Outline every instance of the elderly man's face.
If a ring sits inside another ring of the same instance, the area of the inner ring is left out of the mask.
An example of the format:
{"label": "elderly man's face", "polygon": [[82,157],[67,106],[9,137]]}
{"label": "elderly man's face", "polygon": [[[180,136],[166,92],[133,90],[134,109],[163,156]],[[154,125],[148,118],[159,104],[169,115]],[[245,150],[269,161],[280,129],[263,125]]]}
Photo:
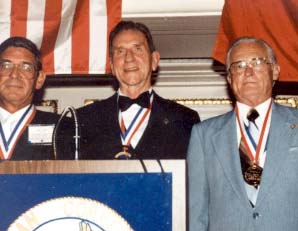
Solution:
{"label": "elderly man's face", "polygon": [[159,53],[155,52],[151,53],[145,37],[141,32],[133,30],[124,30],[117,35],[114,40],[112,45],[113,47],[113,51],[111,59],[111,67],[113,73],[116,77],[120,84],[120,89],[125,91],[126,88],[133,88],[137,89],[141,92],[148,89],[151,85],[151,74],[153,70],[156,70],[159,60]]}
{"label": "elderly man's face", "polygon": [[[258,44],[250,42],[246,42],[239,45],[234,48],[231,53],[230,58],[230,62],[231,64],[227,79],[230,85],[237,100],[242,103],[246,104],[250,106],[255,106],[263,102],[272,96],[273,80],[277,80],[279,76],[280,67],[276,64],[275,65],[271,64],[267,53],[265,48]],[[241,69],[239,65],[239,61],[244,61],[248,63],[246,67]],[[257,65],[255,60],[259,60],[259,59],[263,61],[259,61]]]}
{"label": "elderly man's face", "polygon": [[38,74],[36,70],[36,65],[34,56],[31,52],[24,48],[16,47],[8,47],[0,56],[0,103],[2,107],[11,112],[14,112],[14,109],[18,110],[32,102],[33,97],[35,89],[40,89],[44,82],[44,74]]}

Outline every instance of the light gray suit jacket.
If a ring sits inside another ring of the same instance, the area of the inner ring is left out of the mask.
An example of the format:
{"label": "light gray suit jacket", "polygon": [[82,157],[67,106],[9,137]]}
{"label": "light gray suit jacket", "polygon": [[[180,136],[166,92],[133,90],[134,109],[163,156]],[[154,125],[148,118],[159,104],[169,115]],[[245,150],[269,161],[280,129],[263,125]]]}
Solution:
{"label": "light gray suit jacket", "polygon": [[266,159],[261,180],[260,189],[255,208],[250,205],[245,188],[241,168],[237,141],[236,120],[234,111],[225,114],[202,122],[193,127],[187,157],[189,193],[189,231],[249,231],[253,230],[260,231],[291,231],[298,230],[298,110],[273,103],[272,116],[268,138]]}

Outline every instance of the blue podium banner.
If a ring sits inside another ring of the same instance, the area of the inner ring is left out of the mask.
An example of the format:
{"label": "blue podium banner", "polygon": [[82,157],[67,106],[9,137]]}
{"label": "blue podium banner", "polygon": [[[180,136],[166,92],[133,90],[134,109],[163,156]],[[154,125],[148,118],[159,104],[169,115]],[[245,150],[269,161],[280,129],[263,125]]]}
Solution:
{"label": "blue podium banner", "polygon": [[[38,220],[32,212],[36,206],[57,198],[84,198],[90,200],[99,202],[110,208],[122,217],[134,231],[172,231],[172,173],[89,173],[79,174],[75,174],[0,174],[0,230],[7,230],[10,225],[14,223],[16,219],[29,210],[31,212],[25,217],[30,219],[30,228],[25,229],[26,224],[21,222],[16,226],[24,227],[24,230],[33,231],[46,230],[35,226],[34,225]],[[90,221],[80,220],[78,231],[91,230],[96,230],[109,231]],[[74,210],[79,214],[80,207],[76,206]],[[96,214],[96,210],[88,209],[89,212]],[[55,219],[47,221],[48,225]],[[91,228],[91,224],[98,228]],[[98,216],[99,220],[104,218]],[[54,218],[57,220],[62,218]],[[45,213],[50,213],[46,210]]]}

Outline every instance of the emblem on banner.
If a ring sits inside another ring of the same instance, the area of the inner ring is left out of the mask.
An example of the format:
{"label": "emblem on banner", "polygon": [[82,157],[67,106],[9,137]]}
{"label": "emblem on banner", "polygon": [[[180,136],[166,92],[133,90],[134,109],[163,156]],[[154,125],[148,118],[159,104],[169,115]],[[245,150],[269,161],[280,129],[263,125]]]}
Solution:
{"label": "emblem on banner", "polygon": [[115,211],[107,206],[97,201],[85,198],[77,197],[64,197],[60,198],[49,200],[35,206],[27,211],[19,217],[9,226],[8,231],[51,231],[55,230],[72,231],[76,230],[81,231],[100,231],[104,230],[115,231],[133,231],[129,224]]}

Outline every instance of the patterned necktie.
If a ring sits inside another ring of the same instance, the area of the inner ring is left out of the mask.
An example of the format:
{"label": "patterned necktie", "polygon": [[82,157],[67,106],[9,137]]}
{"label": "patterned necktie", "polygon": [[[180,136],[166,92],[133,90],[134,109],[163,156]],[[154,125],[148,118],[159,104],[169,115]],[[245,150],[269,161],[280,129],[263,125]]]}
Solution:
{"label": "patterned necktie", "polygon": [[[251,109],[248,113],[247,118],[249,122],[249,124],[248,126],[244,125],[248,135],[253,142],[254,144],[255,150],[256,148],[256,143],[258,142],[256,138],[258,137],[258,129],[256,124],[255,123],[256,118],[260,115],[258,113],[255,109]],[[241,137],[239,150],[240,154],[241,165],[242,169],[242,173],[244,174],[245,170],[251,165],[251,161],[247,153],[247,151],[244,142]]]}
{"label": "patterned necktie", "polygon": [[126,111],[131,105],[136,103],[136,104],[140,105],[140,106],[145,108],[149,108],[150,104],[150,95],[148,91],[146,91],[140,95],[135,99],[131,99],[125,96],[119,96],[118,103],[119,107],[121,111]]}
{"label": "patterned necktie", "polygon": [[247,132],[251,141],[252,142],[255,149],[255,151],[258,143],[259,135],[259,130],[257,125],[256,124],[255,120],[259,117],[259,113],[254,109],[251,109],[248,113],[247,118],[249,122],[249,123],[248,127]]}
{"label": "patterned necktie", "polygon": [[[247,118],[249,122],[248,126],[244,125],[247,133],[256,150],[256,148],[259,136],[259,131],[255,121],[259,116],[258,112],[254,109],[251,109],[248,113]],[[252,162],[249,157],[243,140],[241,139],[240,145],[239,149],[242,171],[243,177],[247,168],[248,169],[251,166]],[[254,187],[248,184],[246,184],[246,189],[249,200],[252,206],[254,207],[257,197],[258,193],[257,188]]]}

